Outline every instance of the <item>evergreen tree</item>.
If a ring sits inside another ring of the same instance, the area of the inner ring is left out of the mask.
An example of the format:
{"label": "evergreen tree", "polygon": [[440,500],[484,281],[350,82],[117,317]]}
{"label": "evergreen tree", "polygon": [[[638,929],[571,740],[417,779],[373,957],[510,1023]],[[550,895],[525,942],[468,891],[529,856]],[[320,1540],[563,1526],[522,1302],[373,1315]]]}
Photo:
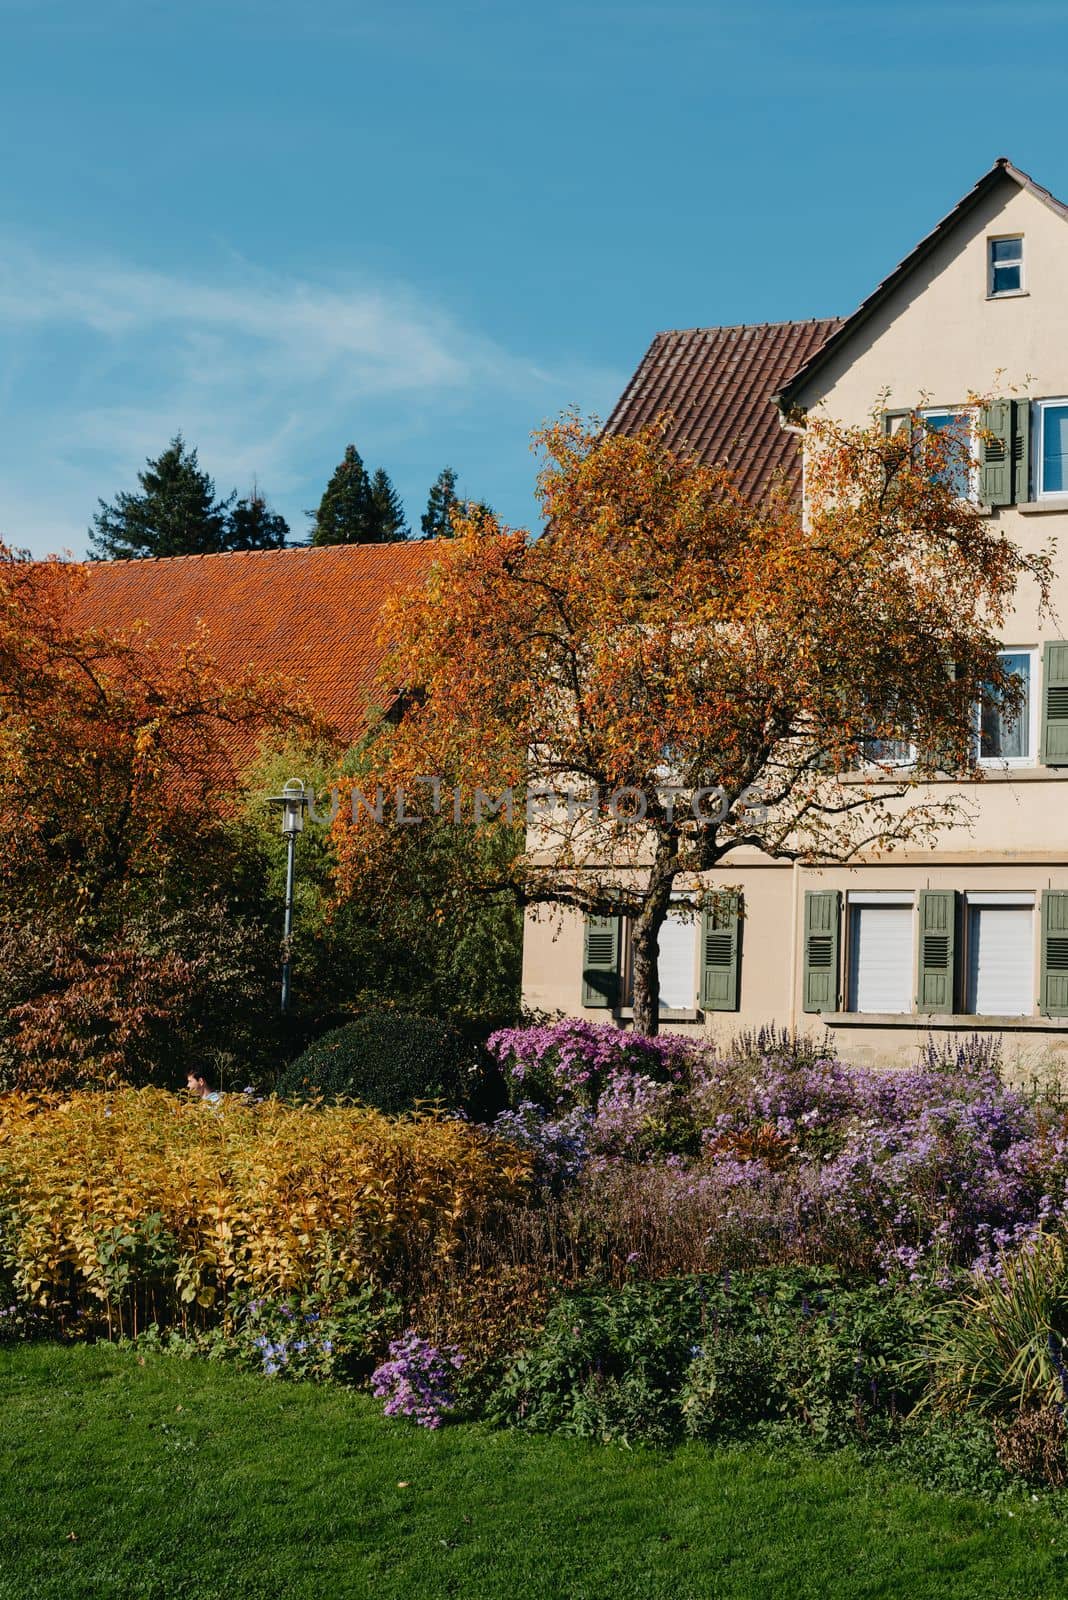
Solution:
{"label": "evergreen tree", "polygon": [[229,513],[227,548],[234,550],[259,550],[285,548],[290,529],[285,519],[271,509],[254,483],[250,496],[238,500]]}
{"label": "evergreen tree", "polygon": [[378,542],[377,519],[371,493],[371,484],[362,460],[354,445],[350,443],[345,450],[343,460],[334,471],[315,513],[311,513],[313,528],[311,544],[324,545]]}
{"label": "evergreen tree", "polygon": [[430,489],[425,513],[420,517],[423,538],[452,537],[451,511],[461,503],[456,493],[457,473],[450,467],[445,467],[441,472]]}
{"label": "evergreen tree", "polygon": [[217,502],[212,477],[199,469],[196,449],[187,448],[180,432],[156,460],[149,459],[138,477],[142,493],[120,492],[111,505],[101,500],[89,534],[94,559],[126,559],[212,553],[228,548],[228,528],[234,496]]}
{"label": "evergreen tree", "polygon": [[408,534],[403,504],[387,472],[382,468],[377,468],[370,481],[370,496],[375,518],[378,542],[390,542],[407,538]]}

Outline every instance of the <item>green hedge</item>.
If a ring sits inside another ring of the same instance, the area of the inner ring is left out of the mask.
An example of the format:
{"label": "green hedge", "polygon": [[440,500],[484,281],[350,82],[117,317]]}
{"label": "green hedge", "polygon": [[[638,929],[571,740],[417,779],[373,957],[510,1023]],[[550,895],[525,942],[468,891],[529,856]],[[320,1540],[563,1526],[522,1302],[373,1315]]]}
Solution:
{"label": "green hedge", "polygon": [[284,1070],[279,1085],[279,1094],[295,1099],[356,1100],[390,1115],[411,1109],[418,1100],[439,1100],[450,1106],[459,1106],[474,1075],[471,1049],[457,1029],[438,1019],[387,1012],[371,1013],[321,1036]]}

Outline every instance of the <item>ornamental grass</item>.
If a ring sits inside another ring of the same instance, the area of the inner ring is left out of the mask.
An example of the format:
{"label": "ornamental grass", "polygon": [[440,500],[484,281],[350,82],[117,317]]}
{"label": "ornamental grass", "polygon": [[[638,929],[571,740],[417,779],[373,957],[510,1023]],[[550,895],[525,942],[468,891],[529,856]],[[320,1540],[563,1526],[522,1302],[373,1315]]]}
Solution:
{"label": "ornamental grass", "polygon": [[530,1155],[454,1118],[433,1114],[392,1119],[358,1106],[297,1106],[274,1100],[251,1104],[237,1095],[212,1104],[147,1089],[75,1094],[60,1102],[14,1094],[0,1097],[0,1247],[5,1274],[18,1301],[44,1311],[60,1329],[133,1335],[150,1322],[188,1327],[226,1320],[229,1307],[253,1296],[282,1297],[299,1291],[339,1297],[359,1284],[403,1285],[413,1273],[423,1277],[454,1256],[473,1227],[486,1228],[499,1208],[523,1195],[531,1163]]}

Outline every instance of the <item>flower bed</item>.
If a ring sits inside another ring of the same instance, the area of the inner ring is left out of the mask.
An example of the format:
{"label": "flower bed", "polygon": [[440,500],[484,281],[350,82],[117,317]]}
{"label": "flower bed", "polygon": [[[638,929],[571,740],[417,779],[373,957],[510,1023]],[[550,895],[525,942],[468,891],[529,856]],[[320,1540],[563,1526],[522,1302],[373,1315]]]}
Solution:
{"label": "flower bed", "polygon": [[[523,1094],[520,1127],[513,1112],[498,1119],[497,1131],[534,1152],[541,1175],[566,1180],[573,1209],[602,1217],[604,1236],[617,1235],[602,1266],[629,1260],[650,1272],[807,1261],[832,1262],[885,1277],[949,1274],[956,1266],[991,1271],[999,1255],[1063,1220],[1068,1209],[1068,1115],[1004,1086],[991,1047],[977,1040],[941,1056],[929,1048],[913,1070],[890,1073],[849,1067],[811,1042],[768,1033],[745,1039],[723,1056],[686,1042],[638,1041],[613,1029],[571,1023],[533,1030],[529,1047],[513,1032],[490,1041],[515,1094]],[[665,1262],[649,1241],[670,1230],[691,1235],[694,1216],[700,1216],[704,1254]]]}
{"label": "flower bed", "polygon": [[909,1072],[852,1069],[816,1042],[763,1032],[718,1052],[693,1041],[641,1039],[609,1027],[570,1022],[498,1034],[490,1041],[513,1102],[487,1129],[450,1115],[390,1119],[367,1109],[226,1101],[214,1108],[151,1091],[76,1096],[62,1105],[9,1097],[0,1102],[0,1243],[11,1294],[0,1337],[24,1336],[45,1325],[71,1332],[138,1332],[169,1348],[232,1357],[269,1377],[371,1381],[389,1414],[435,1428],[451,1412],[608,1439],[720,1438],[783,1428],[817,1448],[840,1442],[903,1452],[941,1480],[990,1487],[1012,1474],[1049,1481],[1068,1474],[1063,1413],[1068,1400],[1068,1120],[1064,1108],[1005,1086],[990,1048],[976,1041],[943,1053],[928,1048]]}

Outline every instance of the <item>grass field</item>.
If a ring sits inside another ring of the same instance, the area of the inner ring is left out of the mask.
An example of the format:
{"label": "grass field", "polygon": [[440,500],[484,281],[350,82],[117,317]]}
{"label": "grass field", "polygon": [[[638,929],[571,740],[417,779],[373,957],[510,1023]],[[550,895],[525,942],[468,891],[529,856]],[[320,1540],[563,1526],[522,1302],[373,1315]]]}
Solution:
{"label": "grass field", "polygon": [[694,1600],[900,1596],[912,1600],[1034,1600],[1068,1594],[1068,1520],[1026,1498],[991,1504],[929,1494],[910,1484],[861,1472],[843,1458],[812,1464],[753,1450],[712,1452],[696,1446],[661,1454],[459,1427],[432,1434],[383,1419],[372,1402],[339,1390],[276,1384],[220,1366],[97,1348],[25,1347],[0,1351],[0,1598],[68,1600],[91,1596],[120,1600],[334,1600],[348,1596],[392,1600],[461,1596],[484,1600]]}

